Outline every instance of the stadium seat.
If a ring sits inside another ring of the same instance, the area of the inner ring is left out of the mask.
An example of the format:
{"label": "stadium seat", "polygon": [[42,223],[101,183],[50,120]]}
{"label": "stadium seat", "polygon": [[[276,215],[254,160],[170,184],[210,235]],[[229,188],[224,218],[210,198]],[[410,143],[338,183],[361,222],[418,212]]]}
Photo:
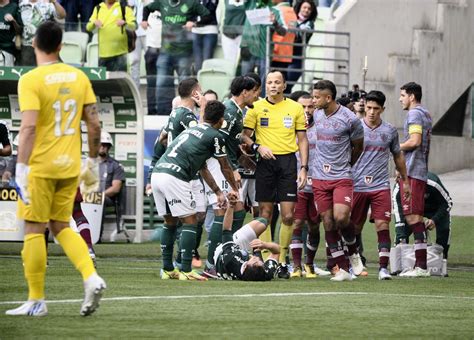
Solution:
{"label": "stadium seat", "polygon": [[224,72],[228,75],[232,77],[236,76],[235,75],[236,67],[231,61],[224,59],[216,58],[212,58],[210,59],[204,60],[202,65],[201,70],[214,70],[222,72]]}
{"label": "stadium seat", "polygon": [[98,33],[94,33],[92,37],[91,42],[98,42]]}
{"label": "stadium seat", "polygon": [[97,67],[98,65],[99,51],[99,46],[97,42],[92,42],[87,45],[86,54],[86,61],[85,66],[90,67]]}
{"label": "stadium seat", "polygon": [[198,73],[197,77],[203,91],[210,89],[214,90],[218,94],[219,100],[223,100],[228,94],[230,85],[233,79],[233,75],[229,75],[227,72],[219,70],[213,69],[201,69]]}
{"label": "stadium seat", "polygon": [[63,45],[61,49],[60,54],[61,59],[64,63],[76,65],[74,66],[81,66],[83,61],[82,56],[82,50],[80,45],[76,43],[72,42],[63,42]]}
{"label": "stadium seat", "polygon": [[81,62],[84,61],[84,57],[86,52],[86,48],[89,40],[89,36],[87,33],[76,31],[67,31],[63,33],[63,43],[73,43],[78,44],[81,48]]}

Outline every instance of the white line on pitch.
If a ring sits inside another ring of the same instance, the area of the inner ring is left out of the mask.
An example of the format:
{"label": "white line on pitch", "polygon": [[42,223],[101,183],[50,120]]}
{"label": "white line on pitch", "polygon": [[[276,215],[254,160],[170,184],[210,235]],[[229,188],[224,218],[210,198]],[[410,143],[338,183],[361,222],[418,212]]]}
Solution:
{"label": "white line on pitch", "polygon": [[[474,297],[466,296],[429,295],[405,294],[389,294],[379,293],[357,292],[302,292],[296,293],[288,292],[286,293],[249,294],[227,295],[189,295],[167,296],[131,296],[103,298],[101,301],[121,301],[144,300],[162,300],[185,299],[200,299],[207,298],[205,299],[220,298],[224,299],[247,298],[253,298],[258,297],[262,298],[269,297],[284,297],[307,296],[357,296],[384,296],[414,298],[433,298],[437,299],[440,298],[451,299],[474,300]],[[47,303],[53,304],[54,303],[73,303],[82,302],[82,299],[69,299],[65,300],[47,300]],[[17,304],[22,303],[25,301],[0,301],[0,305]]]}

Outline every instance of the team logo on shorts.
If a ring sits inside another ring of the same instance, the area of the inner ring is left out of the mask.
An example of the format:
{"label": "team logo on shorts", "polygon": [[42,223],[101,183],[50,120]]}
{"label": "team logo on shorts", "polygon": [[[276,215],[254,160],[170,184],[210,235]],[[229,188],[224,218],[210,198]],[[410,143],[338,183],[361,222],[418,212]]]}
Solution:
{"label": "team logo on shorts", "polygon": [[366,184],[371,184],[373,180],[373,176],[364,176],[364,180]]}
{"label": "team logo on shorts", "polygon": [[347,196],[344,197],[345,202],[346,202],[350,203],[351,201],[351,197]]}
{"label": "team logo on shorts", "polygon": [[293,118],[290,116],[288,115],[283,118],[283,125],[287,128],[291,128],[293,125]]}
{"label": "team logo on shorts", "polygon": [[323,164],[323,170],[325,173],[329,173],[331,169],[331,166],[328,164]]}
{"label": "team logo on shorts", "polygon": [[391,215],[390,211],[387,211],[384,213],[385,217],[390,218],[391,216]]}
{"label": "team logo on shorts", "polygon": [[190,206],[192,209],[196,208],[196,201],[192,200],[190,204]]}

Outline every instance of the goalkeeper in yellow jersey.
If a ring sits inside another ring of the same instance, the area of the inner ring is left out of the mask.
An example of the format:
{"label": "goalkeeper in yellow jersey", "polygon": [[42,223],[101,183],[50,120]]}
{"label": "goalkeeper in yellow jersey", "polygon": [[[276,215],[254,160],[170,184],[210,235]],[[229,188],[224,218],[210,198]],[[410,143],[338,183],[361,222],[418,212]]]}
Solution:
{"label": "goalkeeper in yellow jersey", "polygon": [[[62,31],[58,23],[48,21],[39,26],[33,41],[38,67],[22,76],[18,84],[18,91],[20,110],[22,115],[16,172],[16,184],[20,199],[18,203],[18,218],[25,220],[25,232],[22,256],[29,293],[28,301],[18,308],[6,311],[7,315],[43,316],[47,314],[44,291],[46,264],[46,249],[43,235],[47,224],[70,260],[81,274],[84,281],[85,297],[79,313],[84,316],[93,313],[98,306],[103,291],[106,287],[104,280],[97,275],[86,245],[82,238],[69,227],[77,187],[80,182],[83,192],[97,191],[99,181],[97,156],[100,142],[100,126],[96,105],[96,98],[89,80],[83,72],[71,66],[59,62],[59,54],[61,47]],[[85,121],[87,128],[89,151],[89,158],[81,172],[81,120]]]}

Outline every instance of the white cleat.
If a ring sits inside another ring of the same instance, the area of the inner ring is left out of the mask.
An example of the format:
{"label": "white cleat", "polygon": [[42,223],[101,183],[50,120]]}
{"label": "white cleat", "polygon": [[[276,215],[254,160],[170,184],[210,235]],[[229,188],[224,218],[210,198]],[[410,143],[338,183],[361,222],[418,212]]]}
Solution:
{"label": "white cleat", "polygon": [[392,277],[389,272],[387,268],[382,268],[379,270],[379,274],[378,279],[381,280],[391,280],[392,278]]}
{"label": "white cleat", "polygon": [[104,280],[94,272],[84,283],[85,296],[81,307],[80,314],[82,316],[87,316],[93,313],[99,306],[99,302],[102,296],[103,292],[106,288],[106,284]]}
{"label": "white cleat", "polygon": [[423,269],[418,267],[415,267],[415,268],[411,270],[405,271],[399,274],[400,277],[407,277],[411,278],[424,277],[430,277],[430,273],[427,269]]}
{"label": "white cleat", "polygon": [[335,275],[329,280],[338,282],[345,281],[352,281],[352,277],[350,273],[349,273],[343,269],[339,269],[335,274]]}
{"label": "white cleat", "polygon": [[330,276],[331,274],[331,272],[326,270],[324,270],[316,266],[314,266],[314,271],[317,275],[322,277],[326,276]]}
{"label": "white cleat", "polygon": [[18,316],[45,316],[49,313],[48,312],[46,304],[44,300],[29,300],[19,307],[15,309],[8,310],[4,313],[7,315]]}
{"label": "white cleat", "polygon": [[354,254],[349,256],[349,260],[353,270],[353,273],[357,276],[358,276],[363,272],[364,268],[360,255],[361,254],[356,253]]}

